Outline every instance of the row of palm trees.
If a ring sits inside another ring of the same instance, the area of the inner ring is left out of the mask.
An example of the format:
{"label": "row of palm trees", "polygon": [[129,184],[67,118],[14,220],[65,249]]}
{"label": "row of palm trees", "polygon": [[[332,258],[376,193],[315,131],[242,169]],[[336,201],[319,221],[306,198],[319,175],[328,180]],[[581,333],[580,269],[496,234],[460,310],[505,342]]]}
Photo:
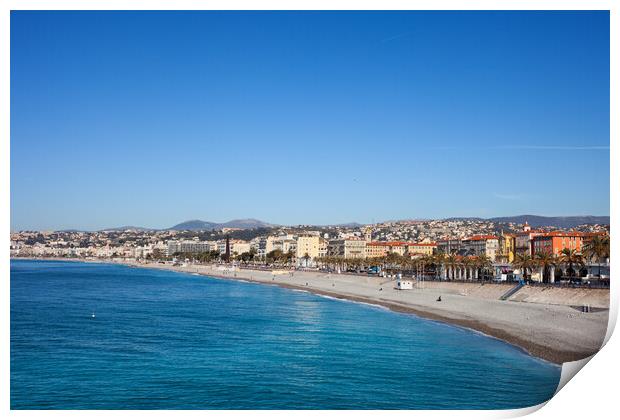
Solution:
{"label": "row of palm trees", "polygon": [[450,280],[463,279],[478,279],[487,275],[492,265],[490,258],[485,255],[464,257],[452,254],[447,254],[424,255],[413,258],[409,255],[402,255],[395,253],[390,253],[382,257],[364,258],[345,258],[341,256],[328,256],[317,258],[316,262],[323,268],[344,271],[363,271],[373,267],[379,267],[382,272],[414,272],[418,278],[425,278],[429,276],[435,279],[439,277]]}
{"label": "row of palm trees", "polygon": [[542,281],[553,281],[557,271],[560,276],[562,267],[566,268],[566,271],[571,281],[576,273],[576,269],[584,269],[588,263],[599,263],[598,270],[599,268],[598,276],[600,279],[600,263],[609,257],[610,253],[610,245],[609,236],[596,236],[585,242],[580,252],[573,249],[563,249],[558,256],[545,252],[538,253],[532,256],[527,254],[517,254],[514,261],[512,263],[512,267],[520,270],[523,274],[524,278],[531,278],[532,273],[538,269]]}

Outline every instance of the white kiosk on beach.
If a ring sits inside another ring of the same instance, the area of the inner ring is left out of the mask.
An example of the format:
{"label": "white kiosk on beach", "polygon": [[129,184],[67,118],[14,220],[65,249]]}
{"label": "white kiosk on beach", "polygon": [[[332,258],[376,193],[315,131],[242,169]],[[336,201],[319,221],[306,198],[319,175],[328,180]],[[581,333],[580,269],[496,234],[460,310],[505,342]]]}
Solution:
{"label": "white kiosk on beach", "polygon": [[396,288],[399,290],[409,290],[413,289],[413,285],[412,281],[408,280],[403,280],[401,279],[397,281]]}

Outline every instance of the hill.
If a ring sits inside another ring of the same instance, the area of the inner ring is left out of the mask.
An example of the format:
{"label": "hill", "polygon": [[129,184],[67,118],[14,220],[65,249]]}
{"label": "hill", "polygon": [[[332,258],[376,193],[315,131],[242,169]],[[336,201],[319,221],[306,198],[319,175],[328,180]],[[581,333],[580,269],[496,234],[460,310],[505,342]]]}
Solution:
{"label": "hill", "polygon": [[105,229],[101,229],[100,232],[108,232],[132,230],[137,231],[153,231],[157,229],[154,229],[148,228],[133,226],[120,226],[122,227],[109,228]]}
{"label": "hill", "polygon": [[256,219],[235,219],[222,223],[218,223],[199,220],[192,220],[180,223],[168,229],[169,230],[188,230],[192,231],[209,230],[217,230],[225,228],[252,229],[276,226]]}
{"label": "hill", "polygon": [[599,224],[610,225],[610,216],[554,216],[520,215],[518,216],[500,217],[485,219],[497,223],[510,223],[523,224],[527,221],[530,226],[534,227],[553,226],[564,229],[569,229],[584,224]]}

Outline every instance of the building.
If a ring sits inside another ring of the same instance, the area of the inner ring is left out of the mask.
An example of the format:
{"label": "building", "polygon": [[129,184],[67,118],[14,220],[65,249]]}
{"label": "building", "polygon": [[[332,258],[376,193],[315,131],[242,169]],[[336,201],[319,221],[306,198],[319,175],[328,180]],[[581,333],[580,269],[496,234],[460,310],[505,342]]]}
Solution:
{"label": "building", "polygon": [[362,259],[366,258],[366,240],[354,237],[333,240],[328,243],[327,255],[331,256],[338,256],[343,257],[346,259]]}
{"label": "building", "polygon": [[462,248],[459,252],[465,255],[469,256],[476,255],[474,256],[486,255],[491,261],[495,261],[499,250],[499,237],[492,235],[476,235],[462,241]]}
{"label": "building", "polygon": [[387,255],[390,251],[389,245],[385,242],[367,242],[365,249],[366,258],[381,258]]}
{"label": "building", "polygon": [[178,252],[181,253],[203,253],[218,250],[218,243],[213,241],[194,241],[187,240],[183,241],[167,241],[167,250],[166,255],[171,256]]}
{"label": "building", "polygon": [[522,232],[516,234],[515,239],[515,254],[526,255],[533,255],[532,240],[536,237],[546,233],[540,230],[532,230],[527,222],[525,222]]}
{"label": "building", "polygon": [[[302,265],[307,267],[315,265],[315,260],[325,256],[327,252],[327,242],[321,237],[317,235],[304,235],[297,237],[296,250],[297,265]],[[305,256],[309,256],[309,260],[306,260]]]}
{"label": "building", "polygon": [[268,236],[266,240],[265,249],[265,253],[268,254],[275,250],[279,250],[284,253],[288,253],[290,251],[296,252],[297,244],[297,239],[292,235],[288,234],[275,237],[273,236]]}
{"label": "building", "polygon": [[397,241],[389,241],[391,242],[386,242],[386,244],[389,248],[389,253],[397,254],[403,256],[407,253],[408,247],[409,244],[407,242]]}
{"label": "building", "polygon": [[582,247],[585,235],[580,232],[547,232],[549,233],[538,235],[532,239],[532,250],[534,255],[540,253],[548,253],[558,257],[564,249],[573,250],[580,253]]}
{"label": "building", "polygon": [[[240,255],[245,252],[249,252],[251,248],[250,242],[245,241],[236,239],[229,239],[230,249],[230,255],[232,256],[236,255]],[[226,252],[226,240],[221,240],[217,242],[219,254],[224,255]]]}
{"label": "building", "polygon": [[266,245],[267,241],[266,237],[264,237],[260,236],[255,238],[250,241],[250,248],[255,250],[256,254],[256,256],[259,260],[263,260],[265,258],[266,254]]}
{"label": "building", "polygon": [[456,238],[452,239],[444,239],[437,241],[437,252],[443,254],[453,254],[457,253],[461,250],[462,244],[461,239]]}
{"label": "building", "polygon": [[423,243],[417,244],[400,241],[392,241],[388,242],[366,242],[366,258],[381,258],[390,253],[397,254],[403,256],[408,254],[411,255],[421,255],[419,254],[431,255],[436,244],[428,243]]}
{"label": "building", "polygon": [[516,243],[516,235],[512,234],[506,234],[502,232],[499,237],[499,248],[497,258],[498,262],[508,263],[512,263],[515,257]]}
{"label": "building", "polygon": [[433,242],[429,242],[427,243],[409,243],[407,246],[407,251],[408,255],[412,256],[429,256],[434,254],[437,248],[437,244]]}

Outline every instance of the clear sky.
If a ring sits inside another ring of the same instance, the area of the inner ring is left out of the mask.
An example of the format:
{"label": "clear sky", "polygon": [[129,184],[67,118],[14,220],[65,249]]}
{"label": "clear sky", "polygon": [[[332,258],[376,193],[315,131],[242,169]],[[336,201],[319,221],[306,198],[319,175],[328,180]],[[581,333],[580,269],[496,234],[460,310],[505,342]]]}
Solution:
{"label": "clear sky", "polygon": [[194,218],[216,222],[251,217],[278,224],[368,222],[402,218],[487,217],[522,214],[559,215],[609,215],[609,16],[607,12],[93,12],[11,12],[11,229],[96,229],[125,225],[163,228]]}

